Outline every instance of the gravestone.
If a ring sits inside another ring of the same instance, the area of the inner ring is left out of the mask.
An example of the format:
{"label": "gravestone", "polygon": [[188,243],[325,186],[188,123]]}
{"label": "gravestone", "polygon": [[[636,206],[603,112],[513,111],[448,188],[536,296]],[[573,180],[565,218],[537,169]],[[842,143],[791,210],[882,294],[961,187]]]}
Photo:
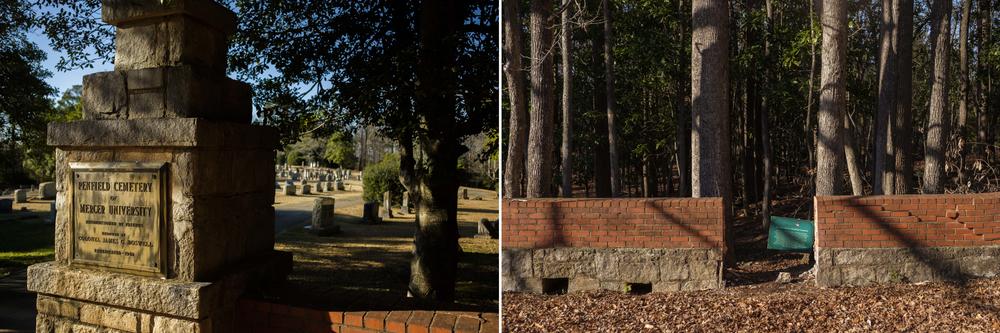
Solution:
{"label": "gravestone", "polygon": [[296,195],[296,190],[297,192],[296,185],[294,184],[285,184],[283,190],[283,194],[287,196],[292,196]]}
{"label": "gravestone", "polygon": [[499,239],[498,221],[490,221],[489,219],[483,218],[478,223],[477,235],[475,235],[475,238],[486,238]]}
{"label": "gravestone", "polygon": [[382,207],[380,213],[380,218],[385,219],[389,218],[393,218],[391,207],[392,207],[391,202],[391,192],[387,191],[383,193],[383,200]]}
{"label": "gravestone", "polygon": [[317,181],[315,186],[316,192],[323,192],[325,191],[324,186],[324,182],[322,181]]}
{"label": "gravestone", "polygon": [[467,188],[463,188],[461,192],[461,199],[466,200],[470,199],[469,198],[468,194],[468,190]]}
{"label": "gravestone", "polygon": [[116,26],[114,71],[86,75],[83,80],[83,120],[49,124],[47,142],[55,148],[55,261],[32,265],[27,270],[27,289],[37,294],[36,332],[234,332],[237,301],[245,291],[282,280],[291,268],[291,254],[274,250],[273,163],[279,138],[273,129],[250,124],[251,114],[249,85],[225,77],[228,36],[235,31],[236,19],[232,12],[210,0],[149,0],[103,1],[102,20]]}
{"label": "gravestone", "polygon": [[376,224],[382,221],[381,220],[378,214],[379,204],[375,202],[366,202],[363,207],[363,211],[362,222],[368,224]]}
{"label": "gravestone", "polygon": [[328,191],[333,192],[337,190],[333,181],[327,181],[325,184],[326,187]]}
{"label": "gravestone", "polygon": [[39,199],[47,200],[56,199],[56,186],[55,182],[44,182],[39,184],[38,195]]}
{"label": "gravestone", "polygon": [[336,180],[336,190],[340,191],[344,191],[345,189],[344,183],[342,180],[338,180],[337,182]]}
{"label": "gravestone", "polygon": [[28,190],[24,189],[16,189],[13,194],[15,204],[16,203],[27,203],[28,201]]}
{"label": "gravestone", "polygon": [[2,213],[9,214],[13,212],[13,204],[14,200],[5,198],[4,199],[0,199],[0,213]]}
{"label": "gravestone", "polygon": [[321,236],[328,236],[339,232],[339,226],[334,224],[335,210],[335,199],[330,197],[315,198],[312,214],[311,227],[313,232]]}
{"label": "gravestone", "polygon": [[301,187],[301,194],[303,195],[307,195],[312,193],[312,190],[311,185],[307,184],[303,184]]}
{"label": "gravestone", "polygon": [[411,212],[409,202],[409,193],[408,191],[404,191],[402,196],[401,211],[405,214],[410,214]]}

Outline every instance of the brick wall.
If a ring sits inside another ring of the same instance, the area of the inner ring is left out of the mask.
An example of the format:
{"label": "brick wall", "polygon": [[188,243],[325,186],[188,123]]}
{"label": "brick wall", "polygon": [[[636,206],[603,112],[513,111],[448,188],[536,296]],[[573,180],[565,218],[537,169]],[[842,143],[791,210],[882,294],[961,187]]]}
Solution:
{"label": "brick wall", "polygon": [[502,248],[538,248],[561,247],[610,248],[724,248],[724,210],[721,198],[662,198],[656,199],[518,199],[504,201],[502,212]]}
{"label": "brick wall", "polygon": [[238,331],[252,333],[296,332],[307,333],[312,332],[335,333],[346,332],[451,333],[497,333],[499,329],[498,314],[492,313],[436,311],[327,311],[266,302],[243,298],[237,305],[237,313]]}
{"label": "brick wall", "polygon": [[508,291],[547,292],[546,287],[565,283],[568,292],[601,289],[623,291],[637,284],[650,284],[653,291],[702,290],[722,287],[722,267],[726,249],[725,209],[721,198],[677,198],[637,199],[523,199],[505,200],[503,204],[501,230],[503,258],[502,266],[503,288]]}
{"label": "brick wall", "polygon": [[822,285],[860,285],[874,283],[960,279],[996,275],[1000,270],[1000,193],[959,195],[908,195],[851,197],[847,196],[815,197],[817,282]]}

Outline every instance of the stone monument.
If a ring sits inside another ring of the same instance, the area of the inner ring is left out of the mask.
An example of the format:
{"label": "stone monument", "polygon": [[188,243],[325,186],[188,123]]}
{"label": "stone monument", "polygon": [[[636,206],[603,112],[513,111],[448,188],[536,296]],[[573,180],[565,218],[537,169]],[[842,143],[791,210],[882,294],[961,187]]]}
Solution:
{"label": "stone monument", "polygon": [[22,189],[16,189],[13,194],[15,203],[27,203],[28,201],[28,190]]}
{"label": "stone monument", "polygon": [[411,212],[409,201],[409,191],[404,191],[402,195],[401,208],[402,213],[405,214],[410,214]]}
{"label": "stone monument", "polygon": [[311,226],[311,230],[319,236],[328,236],[339,232],[339,226],[334,224],[335,213],[335,199],[330,197],[321,197],[315,199],[312,213]]}
{"label": "stone monument", "polygon": [[274,171],[272,166],[279,140],[271,128],[250,125],[251,114],[249,85],[225,77],[228,36],[234,32],[236,20],[234,13],[210,0],[103,0],[102,19],[116,27],[115,71],[85,75],[82,99],[83,120],[49,124],[47,142],[55,147],[56,183],[55,261],[33,265],[28,269],[27,288],[37,294],[36,332],[234,332],[235,305],[245,290],[283,278],[291,268],[291,255],[274,250]]}
{"label": "stone monument", "polygon": [[56,198],[56,186],[55,182],[44,182],[39,184],[38,191],[38,199],[49,200]]}
{"label": "stone monument", "polygon": [[380,218],[383,219],[393,218],[391,200],[391,192],[387,191],[383,193],[383,201],[380,212]]}

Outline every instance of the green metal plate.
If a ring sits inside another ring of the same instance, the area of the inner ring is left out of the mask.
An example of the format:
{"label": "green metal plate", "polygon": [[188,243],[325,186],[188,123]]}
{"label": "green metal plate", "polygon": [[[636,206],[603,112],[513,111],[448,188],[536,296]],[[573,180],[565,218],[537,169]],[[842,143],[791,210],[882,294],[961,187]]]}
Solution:
{"label": "green metal plate", "polygon": [[767,247],[768,249],[790,251],[811,251],[814,243],[815,230],[813,221],[776,216],[771,216]]}

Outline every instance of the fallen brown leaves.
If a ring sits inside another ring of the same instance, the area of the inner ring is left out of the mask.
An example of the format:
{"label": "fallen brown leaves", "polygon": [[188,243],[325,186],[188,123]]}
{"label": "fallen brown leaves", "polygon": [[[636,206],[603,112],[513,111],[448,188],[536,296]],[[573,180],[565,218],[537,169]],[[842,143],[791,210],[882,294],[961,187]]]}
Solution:
{"label": "fallen brown leaves", "polygon": [[814,286],[812,281],[783,285],[768,283],[709,291],[634,295],[611,292],[596,292],[555,296],[509,293],[502,295],[504,332],[874,332],[897,331],[922,332],[954,331],[961,332],[1000,332],[1000,279],[989,279],[960,284],[943,283],[905,284],[849,288],[822,288]]}

